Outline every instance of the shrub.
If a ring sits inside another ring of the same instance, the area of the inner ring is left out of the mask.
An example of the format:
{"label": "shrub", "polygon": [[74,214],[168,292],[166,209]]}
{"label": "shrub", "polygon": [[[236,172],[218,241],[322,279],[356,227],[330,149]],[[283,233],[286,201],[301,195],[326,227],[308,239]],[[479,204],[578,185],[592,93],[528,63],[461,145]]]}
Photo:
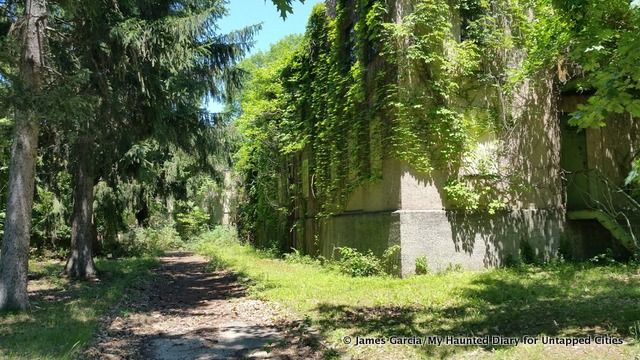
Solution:
{"label": "shrub", "polygon": [[208,230],[208,223],[210,219],[209,214],[197,206],[192,206],[194,205],[190,202],[182,206],[186,209],[176,215],[177,230],[180,236],[185,240],[187,240],[203,232]]}
{"label": "shrub", "polygon": [[308,255],[304,255],[300,253],[297,249],[292,249],[292,252],[284,254],[284,258],[285,262],[289,263],[293,263],[311,265],[317,265],[321,264],[321,259],[316,259]]}
{"label": "shrub", "polygon": [[173,226],[165,226],[160,228],[138,228],[133,231],[133,247],[132,252],[139,255],[144,254],[151,254],[156,255],[168,250],[176,249],[180,248],[183,244],[177,231]]}
{"label": "shrub", "polygon": [[382,256],[382,262],[383,268],[386,273],[390,275],[400,275],[400,253],[401,249],[400,245],[393,245],[385,250]]}
{"label": "shrub", "polygon": [[239,243],[237,232],[234,227],[229,226],[225,226],[219,225],[212,230],[208,231],[202,233],[197,236],[194,242],[199,245],[206,244],[215,244],[220,245],[231,244],[235,244]]}
{"label": "shrub", "polygon": [[165,225],[161,227],[149,227],[145,228],[139,227],[135,228],[127,233],[118,235],[114,240],[102,243],[99,249],[100,255],[112,257],[152,255],[158,255],[165,251],[170,250],[179,249],[184,245],[175,228],[171,225]]}
{"label": "shrub", "polygon": [[338,247],[339,259],[337,261],[338,269],[344,273],[353,276],[371,276],[383,274],[383,267],[380,259],[373,254],[370,250],[364,254],[355,249],[347,247]]}
{"label": "shrub", "polygon": [[421,256],[417,258],[416,257],[415,266],[415,273],[418,275],[423,275],[429,273],[428,265],[428,261],[426,256]]}
{"label": "shrub", "polygon": [[614,257],[613,252],[610,248],[608,248],[605,253],[600,254],[593,257],[589,259],[589,263],[590,262],[596,265],[613,265],[617,262],[616,261]]}

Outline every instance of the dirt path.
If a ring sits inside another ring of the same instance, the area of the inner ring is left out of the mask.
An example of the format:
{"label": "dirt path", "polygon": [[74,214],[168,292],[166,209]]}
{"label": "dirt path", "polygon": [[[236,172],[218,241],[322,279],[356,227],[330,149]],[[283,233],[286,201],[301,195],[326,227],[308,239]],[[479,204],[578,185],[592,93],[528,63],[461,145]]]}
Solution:
{"label": "dirt path", "polygon": [[211,272],[208,268],[206,259],[189,253],[171,253],[161,258],[161,265],[156,271],[157,275],[152,282],[137,290],[129,300],[125,300],[122,307],[131,311],[122,316],[113,316],[105,320],[96,342],[85,354],[93,359],[149,359],[166,360],[189,359],[234,359],[241,358],[300,359],[319,358],[317,338],[300,321],[291,321],[284,310],[271,303],[249,299],[246,295],[246,288],[240,284],[234,274],[226,271]]}

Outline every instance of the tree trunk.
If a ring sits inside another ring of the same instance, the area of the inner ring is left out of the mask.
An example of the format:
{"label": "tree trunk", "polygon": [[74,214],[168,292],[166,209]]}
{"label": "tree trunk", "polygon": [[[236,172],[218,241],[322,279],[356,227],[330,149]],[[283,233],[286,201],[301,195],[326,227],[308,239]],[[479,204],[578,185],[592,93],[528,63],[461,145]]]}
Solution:
{"label": "tree trunk", "polygon": [[81,135],[77,141],[74,151],[76,158],[73,189],[74,203],[72,218],[72,227],[71,252],[66,265],[66,272],[68,276],[81,279],[87,279],[95,277],[96,271],[93,259],[93,246],[94,234],[93,213],[94,183],[92,151],[94,144],[87,135]]}
{"label": "tree trunk", "polygon": [[[38,133],[38,114],[31,105],[16,109],[14,137],[11,153],[7,208],[6,213],[4,238],[0,255],[0,310],[23,310],[29,307],[27,289],[28,259],[34,189]],[[40,92],[42,78],[44,31],[46,27],[46,0],[25,0],[25,15],[20,26],[23,44],[20,67],[20,73],[27,96],[31,96]]]}

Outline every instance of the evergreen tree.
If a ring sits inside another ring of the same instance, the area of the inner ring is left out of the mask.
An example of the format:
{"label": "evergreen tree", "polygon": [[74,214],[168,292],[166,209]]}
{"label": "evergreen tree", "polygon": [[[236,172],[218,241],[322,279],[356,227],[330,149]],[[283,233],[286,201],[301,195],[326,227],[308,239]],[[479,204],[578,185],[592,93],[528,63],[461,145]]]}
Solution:
{"label": "evergreen tree", "polygon": [[96,275],[92,259],[93,227],[93,188],[100,176],[109,172],[112,165],[135,143],[146,138],[154,137],[162,142],[171,142],[196,151],[208,149],[202,143],[208,126],[216,119],[201,109],[202,99],[206,96],[223,101],[238,87],[242,73],[232,67],[249,48],[254,27],[226,35],[215,33],[215,22],[226,13],[220,1],[167,1],[148,3],[102,3],[91,8],[83,6],[65,9],[71,23],[80,25],[70,30],[66,40],[73,42],[59,49],[78,48],[77,54],[61,53],[59,63],[74,63],[69,76],[87,71],[89,80],[83,94],[97,99],[94,114],[72,124],[74,148],[71,154],[71,162],[73,170],[74,204],[72,219],[72,249],[67,264],[67,273],[74,277],[84,278]]}
{"label": "evergreen tree", "polygon": [[[8,186],[0,185],[0,198],[7,195],[6,223],[3,218],[5,211],[0,208],[0,220],[5,224],[0,263],[0,309],[11,308],[25,309],[28,305],[26,289],[31,220],[39,132],[49,148],[55,148],[55,154],[45,153],[47,168],[42,170],[49,188],[57,181],[64,181],[67,166],[73,174],[73,248],[66,268],[71,276],[88,277],[94,273],[91,244],[94,237],[93,222],[93,186],[98,180],[118,173],[117,162],[136,141],[155,137],[166,144],[172,143],[185,149],[199,149],[198,158],[206,159],[214,137],[210,136],[215,118],[200,109],[203,96],[224,100],[238,86],[241,73],[231,67],[248,49],[253,28],[226,35],[215,33],[215,21],[224,15],[223,1],[190,0],[153,2],[149,1],[133,2],[120,1],[83,3],[63,1],[48,4],[43,0],[25,0],[24,4],[0,0],[0,98],[0,131],[14,130],[10,172],[1,150],[8,144],[0,143],[0,180],[6,175]],[[272,0],[284,18],[291,11],[291,0]],[[47,219],[49,209],[42,203],[35,208],[36,215]],[[56,206],[58,220],[65,216],[60,206]],[[44,190],[41,198],[51,199],[49,190]]]}
{"label": "evergreen tree", "polygon": [[[272,0],[280,12],[282,17],[286,18],[287,14],[293,13],[292,12],[292,0]],[[304,0],[299,0],[303,3],[304,3]]]}
{"label": "evergreen tree", "polygon": [[33,201],[38,132],[40,116],[36,108],[43,81],[44,52],[46,21],[46,2],[42,0],[26,0],[24,6],[24,16],[15,25],[15,30],[21,42],[21,54],[19,66],[19,80],[16,84],[22,91],[23,104],[16,111],[9,175],[6,217],[0,262],[0,310],[9,309],[25,309],[29,306],[27,290],[27,277],[32,205]]}

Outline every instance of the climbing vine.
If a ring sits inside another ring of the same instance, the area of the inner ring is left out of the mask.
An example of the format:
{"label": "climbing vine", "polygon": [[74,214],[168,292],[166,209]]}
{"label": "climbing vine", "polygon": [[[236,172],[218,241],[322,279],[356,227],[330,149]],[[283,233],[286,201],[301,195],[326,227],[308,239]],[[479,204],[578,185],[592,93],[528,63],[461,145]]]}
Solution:
{"label": "climbing vine", "polygon": [[[282,87],[282,91],[263,95],[274,97],[270,104],[277,104],[276,121],[264,126],[276,127],[273,138],[278,140],[279,153],[295,163],[294,154],[301,154],[306,166],[301,167],[299,177],[311,179],[311,185],[300,179],[288,179],[290,194],[305,194],[305,186],[311,188],[311,195],[318,200],[320,215],[341,211],[353,189],[367,182],[380,178],[383,158],[403,159],[414,168],[427,174],[439,169],[450,175],[451,184],[464,182],[464,169],[480,138],[499,133],[508,121],[501,121],[506,105],[497,101],[508,94],[507,65],[496,62],[521,41],[521,24],[526,23],[523,6],[509,2],[425,0],[414,1],[406,14],[396,15],[384,0],[336,0],[335,16],[329,16],[322,4],[316,7],[310,17],[303,44],[272,79]],[[471,208],[497,202],[488,195],[498,192],[483,190],[474,197],[483,201]],[[273,130],[258,128],[261,137]],[[459,198],[452,193],[451,200]]]}
{"label": "climbing vine", "polygon": [[[480,117],[486,126],[489,108],[483,103],[479,108],[487,114],[474,118],[468,105],[465,111],[457,100],[463,96],[462,86],[475,81],[480,67],[480,55],[475,41],[457,41],[451,34],[451,5],[445,1],[418,1],[410,13],[399,23],[395,23],[385,2],[378,0],[337,1],[335,18],[328,17],[323,7],[317,7],[311,17],[306,37],[308,44],[285,73],[285,83],[292,83],[288,97],[297,101],[297,110],[290,112],[294,116],[288,119],[291,137],[306,140],[304,146],[297,146],[295,150],[305,148],[310,156],[316,194],[325,213],[337,211],[344,206],[351,191],[366,182],[380,177],[383,158],[392,156],[406,161],[416,168],[426,173],[436,168],[453,170],[459,166],[463,155],[470,147],[472,128],[478,128]],[[300,135],[301,124],[305,124],[306,134]]]}
{"label": "climbing vine", "polygon": [[[575,66],[586,72],[598,72],[584,78],[577,85],[595,87],[597,97],[574,113],[573,122],[581,126],[599,125],[606,113],[623,111],[636,112],[637,101],[632,93],[635,78],[630,67],[621,69],[628,77],[621,79],[610,77],[619,69],[608,66],[604,60],[609,55],[635,60],[630,52],[637,40],[630,35],[637,24],[637,16],[624,0],[617,0],[614,13],[620,15],[622,26],[607,22],[600,5],[585,5],[578,1],[559,6],[551,0],[417,0],[403,3],[402,9],[385,0],[336,0],[330,15],[322,4],[313,9],[302,44],[266,81],[278,86],[278,91],[254,94],[272,105],[262,113],[272,120],[254,128],[277,151],[278,165],[272,169],[282,177],[276,183],[272,175],[270,189],[276,192],[286,188],[286,200],[278,205],[290,215],[297,211],[297,218],[310,214],[326,215],[341,211],[355,188],[381,177],[383,159],[401,159],[425,175],[437,171],[447,177],[443,189],[450,206],[467,210],[489,209],[490,214],[505,208],[512,202],[511,194],[524,191],[526,180],[522,175],[510,173],[501,163],[509,154],[509,138],[527,110],[519,107],[516,97],[526,95],[552,73],[562,85],[576,75]],[[599,20],[612,36],[601,35],[595,48],[573,23],[594,30]],[[307,209],[309,203],[299,198],[314,198],[318,209]],[[615,101],[605,84],[612,84],[619,95]],[[572,44],[571,38],[580,38],[581,44]],[[619,37],[611,29],[628,34]],[[577,15],[582,20],[572,22]]]}
{"label": "climbing vine", "polygon": [[380,176],[385,130],[382,121],[385,111],[387,66],[380,54],[386,11],[384,2],[379,0],[337,1],[337,17],[329,19],[323,6],[316,7],[310,18],[306,36],[306,44],[283,73],[287,103],[292,104],[283,122],[290,138],[300,140],[295,147],[283,148],[285,152],[303,151],[308,154],[315,195],[319,198],[325,213],[338,210],[346,201],[348,194],[356,187],[369,180]]}
{"label": "climbing vine", "polygon": [[461,85],[467,76],[472,75],[479,67],[479,56],[476,45],[471,41],[458,42],[453,38],[450,16],[451,10],[447,1],[441,0],[416,2],[413,12],[406,16],[400,25],[391,26],[392,41],[396,48],[394,55],[398,68],[398,80],[394,105],[397,111],[393,132],[394,150],[399,157],[410,163],[419,170],[428,172],[436,168],[449,168],[458,166],[468,141],[468,133],[465,128],[463,113],[454,106]]}
{"label": "climbing vine", "polygon": [[436,169],[449,178],[443,189],[452,207],[468,210],[488,209],[491,214],[506,207],[512,186],[518,186],[516,177],[507,174],[499,164],[506,151],[504,137],[508,136],[516,121],[510,109],[515,86],[540,69],[532,69],[527,73],[515,71],[523,65],[511,59],[525,58],[529,51],[527,40],[535,32],[527,15],[531,9],[534,13],[547,11],[551,4],[541,1],[487,1],[465,0],[452,2],[443,0],[422,0],[411,2],[413,6],[399,23],[388,24],[390,53],[398,70],[393,103],[395,108],[392,133],[394,157],[407,161],[413,168],[428,174]]}

